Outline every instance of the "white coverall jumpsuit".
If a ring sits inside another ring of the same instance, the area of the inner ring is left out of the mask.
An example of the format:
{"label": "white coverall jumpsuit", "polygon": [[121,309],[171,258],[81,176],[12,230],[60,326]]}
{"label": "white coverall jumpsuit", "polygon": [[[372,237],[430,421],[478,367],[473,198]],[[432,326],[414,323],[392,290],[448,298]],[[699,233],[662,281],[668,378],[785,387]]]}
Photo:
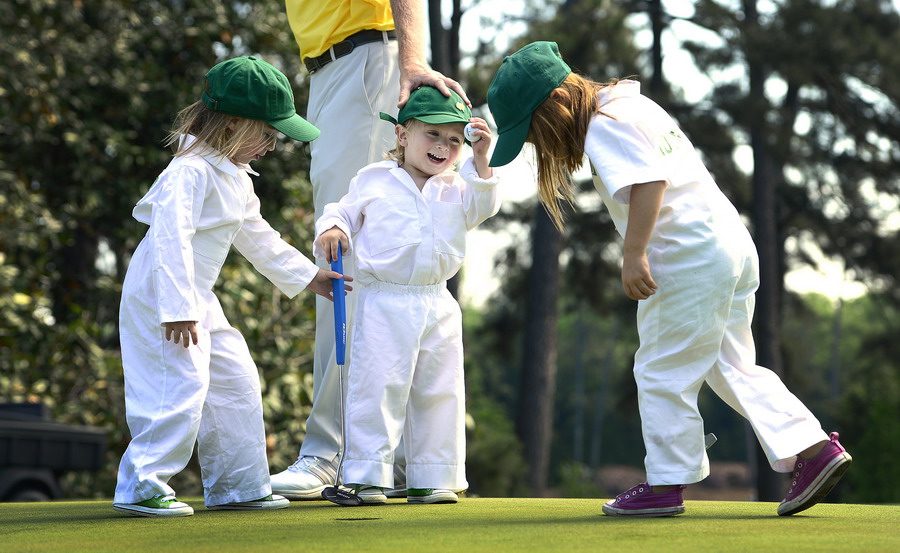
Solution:
{"label": "white coverall jumpsuit", "polygon": [[[466,489],[464,420],[465,414],[461,312],[445,283],[458,271],[464,259],[466,232],[499,211],[498,176],[480,180],[470,158],[458,175],[451,170],[427,179],[421,193],[408,173],[391,160],[372,164],[362,169],[350,184],[350,191],[340,202],[327,205],[316,225],[317,236],[337,225],[352,240],[349,252],[356,257],[358,299],[346,401],[346,446],[342,477],[343,482],[393,488],[393,452],[403,434],[408,488]],[[316,245],[317,258],[325,253]]]}
{"label": "white coverall jumpsuit", "polygon": [[[175,494],[167,481],[186,466],[197,441],[206,502],[208,506],[259,499],[271,493],[266,452],[259,376],[243,336],[229,324],[212,289],[232,244],[263,274],[291,298],[301,292],[315,276],[319,268],[288,243],[261,217],[259,200],[253,190],[249,166],[238,166],[210,151],[174,158],[133,211],[134,218],[150,227],[133,255],[124,281],[120,310],[120,335],[125,382],[126,416],[132,439],[120,463],[114,502],[136,503],[158,495]],[[164,322],[198,321],[199,343],[186,348],[165,339]]]}
{"label": "white coverall jumpsuit", "polygon": [[640,94],[638,82],[625,80],[600,91],[601,112],[590,124],[584,149],[600,178],[594,180],[621,236],[626,232],[631,185],[659,181],[667,183],[662,206],[647,249],[651,273],[658,286],[656,293],[638,304],[637,322],[640,340],[634,367],[646,454],[645,463],[649,485],[691,484],[709,475],[702,420],[697,405],[698,392],[705,381],[720,398],[749,421],[774,471],[790,472],[798,452],[828,438],[817,419],[785,386],[776,373],[756,365],[751,323],[758,280],[758,257],[752,239],[734,207],[721,192],[693,147],[664,109]]}

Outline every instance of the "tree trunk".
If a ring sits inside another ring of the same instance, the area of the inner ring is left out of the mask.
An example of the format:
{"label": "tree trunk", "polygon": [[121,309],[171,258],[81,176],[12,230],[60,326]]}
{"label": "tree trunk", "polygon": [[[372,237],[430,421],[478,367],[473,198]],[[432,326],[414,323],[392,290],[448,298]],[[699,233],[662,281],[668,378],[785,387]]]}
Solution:
{"label": "tree trunk", "polygon": [[529,274],[526,302],[526,317],[523,354],[522,383],[517,421],[517,432],[522,442],[526,460],[529,465],[528,482],[532,496],[539,497],[546,495],[554,407],[557,345],[557,302],[559,295],[559,256],[562,246],[562,238],[542,206],[538,204],[535,215],[532,236],[532,264]]}
{"label": "tree trunk", "polygon": [[651,62],[652,70],[649,88],[650,95],[656,98],[660,98],[665,89],[662,67],[663,56],[662,51],[661,37],[664,26],[662,5],[660,0],[649,0],[648,5],[648,12],[651,24],[653,39],[651,47]]}
{"label": "tree trunk", "polygon": [[[758,364],[768,368],[780,375],[782,371],[780,332],[781,248],[779,242],[776,188],[779,178],[769,145],[769,137],[766,124],[764,85],[767,73],[761,61],[750,57],[748,62],[750,103],[755,109],[750,118],[749,132],[754,164],[752,179],[753,196],[752,205],[752,217],[755,241],[759,254],[760,286],[757,293],[754,329]],[[761,501],[779,501],[783,494],[783,478],[769,469],[769,464],[761,448],[757,446],[755,450],[757,473],[757,499]],[[759,32],[756,0],[744,0],[745,32],[751,43]]]}

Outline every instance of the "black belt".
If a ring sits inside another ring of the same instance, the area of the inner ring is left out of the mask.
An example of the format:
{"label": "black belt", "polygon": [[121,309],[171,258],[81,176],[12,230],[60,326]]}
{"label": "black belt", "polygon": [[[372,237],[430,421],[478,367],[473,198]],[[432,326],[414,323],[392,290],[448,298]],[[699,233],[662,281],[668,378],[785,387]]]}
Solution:
{"label": "black belt", "polygon": [[389,31],[363,30],[349,36],[342,41],[334,44],[326,52],[319,56],[314,58],[307,58],[303,61],[309,72],[312,73],[322,68],[332,61],[350,54],[355,48],[364,44],[380,41],[384,41],[385,37],[389,40],[395,39],[396,35],[394,30]]}

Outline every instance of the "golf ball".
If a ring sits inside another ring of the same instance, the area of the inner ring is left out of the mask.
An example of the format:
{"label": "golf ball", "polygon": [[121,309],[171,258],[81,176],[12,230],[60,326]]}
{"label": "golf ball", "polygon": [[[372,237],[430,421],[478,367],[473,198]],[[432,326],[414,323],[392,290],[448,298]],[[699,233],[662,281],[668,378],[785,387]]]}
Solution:
{"label": "golf ball", "polygon": [[470,123],[467,123],[464,129],[464,134],[466,139],[471,143],[476,142],[481,139],[481,136],[474,134],[479,130]]}

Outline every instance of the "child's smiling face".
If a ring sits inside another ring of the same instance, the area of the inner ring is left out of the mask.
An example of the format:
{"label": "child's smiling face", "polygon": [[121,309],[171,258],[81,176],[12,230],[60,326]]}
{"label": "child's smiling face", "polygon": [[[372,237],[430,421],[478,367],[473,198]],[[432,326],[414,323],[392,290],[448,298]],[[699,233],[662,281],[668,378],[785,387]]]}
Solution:
{"label": "child's smiling face", "polygon": [[397,136],[399,144],[404,147],[404,162],[402,166],[413,178],[420,188],[428,178],[451,168],[459,158],[464,140],[463,132],[465,125],[461,123],[449,123],[436,125],[424,123],[415,120],[407,126],[397,125]]}

